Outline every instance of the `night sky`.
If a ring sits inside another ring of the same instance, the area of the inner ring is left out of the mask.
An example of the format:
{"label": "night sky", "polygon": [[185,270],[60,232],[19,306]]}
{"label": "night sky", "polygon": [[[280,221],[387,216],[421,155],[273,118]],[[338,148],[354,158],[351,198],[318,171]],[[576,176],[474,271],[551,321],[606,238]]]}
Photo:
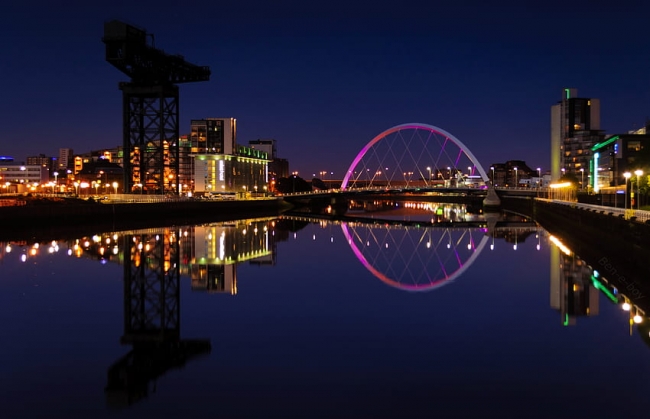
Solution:
{"label": "night sky", "polygon": [[343,174],[359,150],[374,137],[394,125],[417,122],[433,125],[453,134],[471,149],[484,166],[512,159],[526,160],[530,167],[549,168],[550,106],[560,100],[563,87],[577,88],[580,96],[600,98],[602,127],[608,133],[620,133],[643,126],[650,113],[650,70],[647,25],[650,3],[642,1],[459,1],[447,2],[425,1],[224,1],[26,1],[3,3],[0,21],[1,84],[0,121],[3,136],[0,153],[22,161],[29,155],[57,155],[59,147],[73,148],[76,153],[121,145],[121,93],[117,85],[129,79],[104,60],[103,23],[116,18],[154,33],[157,47],[182,56],[194,64],[211,66],[211,81],[181,85],[181,135],[189,132],[190,118],[236,117],[240,145],[259,138],[276,138],[279,156],[290,160],[290,169],[307,178],[322,170]]}

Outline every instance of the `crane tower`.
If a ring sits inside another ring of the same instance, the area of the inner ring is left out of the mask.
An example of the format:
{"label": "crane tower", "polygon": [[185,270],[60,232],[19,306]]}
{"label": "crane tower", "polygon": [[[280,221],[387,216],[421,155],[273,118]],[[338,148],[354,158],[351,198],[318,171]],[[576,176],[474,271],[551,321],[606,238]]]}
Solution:
{"label": "crane tower", "polygon": [[169,54],[155,47],[152,34],[120,21],[114,20],[105,23],[103,41],[106,47],[106,61],[131,78],[129,82],[119,82],[119,88],[123,93],[123,148],[124,192],[143,192],[160,194],[171,193],[178,194],[181,189],[179,178],[180,162],[179,129],[179,83],[208,81],[210,76],[210,68],[189,63],[182,56]]}

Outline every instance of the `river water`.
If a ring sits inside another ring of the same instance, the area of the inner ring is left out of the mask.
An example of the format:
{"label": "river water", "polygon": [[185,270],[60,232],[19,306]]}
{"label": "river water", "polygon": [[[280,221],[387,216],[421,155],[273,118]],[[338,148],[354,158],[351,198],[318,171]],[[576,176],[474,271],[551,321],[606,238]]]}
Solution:
{"label": "river water", "polygon": [[82,237],[33,243],[7,241],[0,244],[0,402],[3,418],[62,417],[69,418],[302,417],[576,418],[648,418],[650,355],[645,326],[650,320],[633,305],[624,311],[624,296],[556,238],[526,219],[510,216],[480,226],[481,218],[454,207],[426,208],[414,203],[410,212],[374,213],[369,221],[332,222],[301,217],[270,218],[119,232],[98,232]]}

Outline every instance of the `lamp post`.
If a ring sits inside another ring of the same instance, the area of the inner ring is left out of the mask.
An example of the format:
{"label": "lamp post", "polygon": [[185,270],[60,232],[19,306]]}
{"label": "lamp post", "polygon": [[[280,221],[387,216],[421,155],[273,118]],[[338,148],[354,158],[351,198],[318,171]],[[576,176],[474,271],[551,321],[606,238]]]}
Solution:
{"label": "lamp post", "polygon": [[494,187],[495,170],[494,166],[491,166],[490,169],[492,173],[492,186]]}
{"label": "lamp post", "polygon": [[625,179],[625,196],[624,194],[625,203],[624,208],[625,206],[625,210],[627,210],[627,204],[628,200],[627,199],[628,181],[631,176],[631,173],[629,172],[625,172],[623,175]]}
{"label": "lamp post", "polygon": [[428,178],[430,184],[431,181],[431,167],[428,167],[426,168],[428,172]]}
{"label": "lamp post", "polygon": [[118,182],[113,182],[112,185],[114,189],[115,193],[116,194],[117,194]]}
{"label": "lamp post", "polygon": [[581,176],[581,190],[584,190],[584,168],[580,168]]}
{"label": "lamp post", "polygon": [[639,169],[634,172],[634,173],[637,177],[637,198],[636,196],[637,204],[637,209],[641,210],[640,209],[640,177],[643,173],[643,171]]}
{"label": "lamp post", "polygon": [[518,185],[518,167],[514,167],[515,177],[515,189]]}

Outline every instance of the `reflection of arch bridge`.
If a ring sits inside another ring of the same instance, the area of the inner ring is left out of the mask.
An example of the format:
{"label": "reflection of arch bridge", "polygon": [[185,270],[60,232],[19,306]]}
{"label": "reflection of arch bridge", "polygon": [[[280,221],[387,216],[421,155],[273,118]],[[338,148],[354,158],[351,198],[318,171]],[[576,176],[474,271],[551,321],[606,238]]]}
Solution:
{"label": "reflection of arch bridge", "polygon": [[539,237],[543,229],[531,221],[500,221],[496,220],[457,222],[450,223],[372,219],[361,217],[338,217],[334,220],[325,216],[310,216],[301,217],[292,215],[288,218],[313,222],[319,219],[339,224],[350,248],[365,268],[384,283],[396,288],[409,291],[429,291],[440,287],[453,281],[464,273],[473,263],[486,246],[493,248],[495,237],[525,237],[534,233]]}

